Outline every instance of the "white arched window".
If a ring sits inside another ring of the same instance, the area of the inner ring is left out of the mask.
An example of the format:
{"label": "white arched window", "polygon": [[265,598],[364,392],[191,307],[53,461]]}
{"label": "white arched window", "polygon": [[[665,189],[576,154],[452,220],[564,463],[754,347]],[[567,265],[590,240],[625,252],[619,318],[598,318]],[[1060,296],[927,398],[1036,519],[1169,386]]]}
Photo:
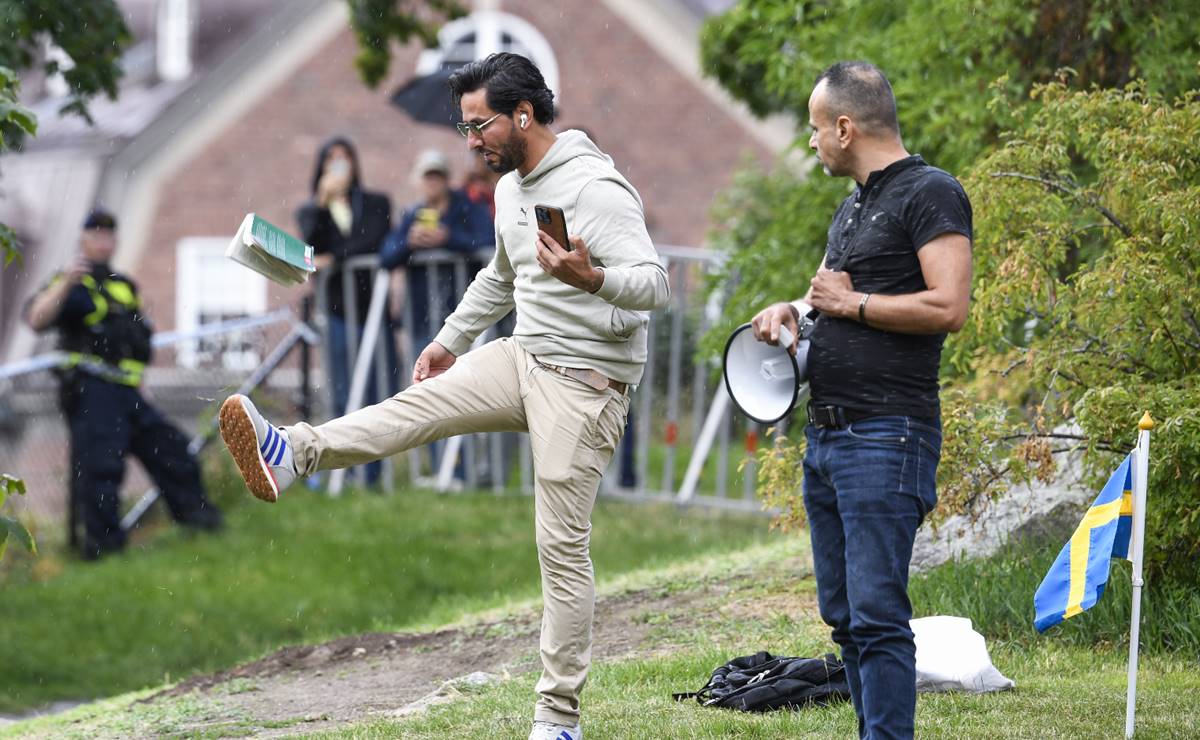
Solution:
{"label": "white arched window", "polygon": [[539,68],[548,86],[555,94],[556,108],[559,100],[559,74],[554,52],[546,38],[531,24],[519,17],[498,11],[478,11],[447,24],[439,31],[439,47],[422,52],[418,60],[416,72],[420,75],[430,74],[440,69],[454,68],[496,52],[511,52],[527,57]]}

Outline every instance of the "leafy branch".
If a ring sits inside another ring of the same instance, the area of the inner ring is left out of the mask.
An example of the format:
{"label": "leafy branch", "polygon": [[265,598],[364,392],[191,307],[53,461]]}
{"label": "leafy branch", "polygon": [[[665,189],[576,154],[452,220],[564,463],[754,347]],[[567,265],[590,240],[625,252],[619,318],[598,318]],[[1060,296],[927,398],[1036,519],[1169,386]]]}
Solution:
{"label": "leafy branch", "polygon": [[[31,553],[36,555],[37,551],[35,541],[28,529],[17,519],[0,514],[0,559],[4,555],[9,537],[13,535]],[[0,508],[2,508],[7,498],[11,494],[25,495],[27,489],[22,480],[7,474],[0,474]]]}
{"label": "leafy branch", "polygon": [[[47,76],[62,74],[69,92],[61,113],[78,115],[91,123],[87,103],[99,93],[115,100],[123,71],[119,62],[121,55],[133,38],[124,21],[123,13],[114,0],[0,0],[0,28],[4,29],[5,42],[0,45],[0,66],[18,70],[38,67]],[[69,61],[62,65],[55,56],[44,54],[46,43],[62,52]]]}
{"label": "leafy branch", "polygon": [[368,87],[374,88],[384,79],[390,67],[392,43],[405,44],[415,38],[427,47],[436,46],[438,31],[446,22],[463,16],[466,12],[460,0],[346,0],[350,10],[350,20],[359,48],[355,63],[361,78]]}
{"label": "leafy branch", "polygon": [[[0,65],[0,153],[6,150],[14,141],[18,141],[25,135],[36,135],[37,120],[33,112],[18,102],[19,80],[14,71]],[[16,233],[5,224],[0,223],[0,252],[3,256],[2,263],[5,267],[21,257]]]}
{"label": "leafy branch", "polygon": [[1084,193],[1072,188],[1061,182],[1043,177],[1016,172],[993,172],[990,176],[996,178],[1015,178],[1039,183],[1049,188],[1063,193],[1095,209],[1127,237],[1133,236],[1133,232],[1124,224],[1106,207],[1099,200],[1093,193]]}

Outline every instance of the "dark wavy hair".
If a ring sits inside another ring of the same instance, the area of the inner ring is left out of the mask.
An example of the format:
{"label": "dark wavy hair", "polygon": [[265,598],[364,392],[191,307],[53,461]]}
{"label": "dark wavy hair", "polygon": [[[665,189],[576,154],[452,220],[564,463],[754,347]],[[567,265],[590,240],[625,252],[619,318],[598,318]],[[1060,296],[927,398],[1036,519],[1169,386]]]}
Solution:
{"label": "dark wavy hair", "polygon": [[528,58],[512,53],[494,53],[483,59],[466,64],[455,71],[449,78],[448,82],[455,105],[459,107],[462,96],[482,88],[486,89],[486,101],[489,108],[504,115],[510,115],[521,101],[529,101],[533,108],[535,120],[544,125],[552,123],[555,117],[554,104],[554,94],[548,87],[540,71]]}
{"label": "dark wavy hair", "polygon": [[825,81],[832,116],[835,120],[839,115],[847,115],[866,130],[878,133],[900,134],[895,97],[891,86],[884,74],[874,65],[865,61],[842,61],[832,65],[818,76],[816,84]]}

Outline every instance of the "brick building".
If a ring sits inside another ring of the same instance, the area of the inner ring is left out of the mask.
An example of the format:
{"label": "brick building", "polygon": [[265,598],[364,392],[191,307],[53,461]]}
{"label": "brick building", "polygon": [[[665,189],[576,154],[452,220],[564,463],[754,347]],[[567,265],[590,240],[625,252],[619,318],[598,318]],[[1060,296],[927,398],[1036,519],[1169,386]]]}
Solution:
{"label": "brick building", "polygon": [[[329,135],[344,134],[357,143],[365,187],[389,194],[397,210],[417,197],[409,172],[418,152],[433,146],[445,151],[461,175],[467,160],[465,143],[453,129],[416,122],[389,102],[394,91],[414,76],[467,61],[491,50],[513,50],[534,58],[556,93],[560,126],[586,128],[643,196],[651,237],[659,244],[704,246],[712,200],[749,156],[764,161],[790,144],[793,131],[788,122],[760,122],[698,72],[698,31],[704,17],[731,4],[729,0],[475,0],[472,15],[445,26],[437,49],[397,48],[389,76],[376,90],[365,88],[353,66],[356,48],[344,0],[118,0],[137,41],[124,58],[126,73],[118,100],[93,102],[94,127],[56,114],[64,91],[32,75],[24,81],[25,102],[39,114],[39,133],[22,152],[0,159],[0,220],[15,227],[24,244],[24,264],[0,273],[0,367],[48,349],[48,338],[35,336],[19,319],[19,306],[75,253],[81,219],[95,202],[114,210],[121,225],[115,267],[136,279],[158,331],[189,331],[203,322],[295,306],[305,288],[281,289],[222,256],[243,215],[251,210],[295,232],[294,211],[308,196],[316,149]],[[0,398],[0,469],[22,475],[40,497],[33,506],[47,516],[60,510],[65,481],[65,433],[54,406],[51,380],[44,376]],[[192,428],[217,393],[194,382],[210,371],[194,361],[185,345],[179,352],[159,352],[148,379],[151,395],[167,412]],[[230,351],[215,359],[225,375],[204,377],[210,385],[240,382],[267,349],[264,345],[242,358]],[[144,484],[136,474],[125,488]]]}
{"label": "brick building", "polygon": [[[408,173],[418,151],[438,147],[465,166],[465,144],[451,129],[416,122],[388,102],[396,87],[420,72],[472,58],[486,50],[475,44],[492,25],[500,47],[528,54],[544,69],[556,94],[562,127],[585,127],[641,192],[655,242],[701,246],[708,229],[710,203],[747,156],[763,159],[789,144],[789,128],[759,122],[699,75],[696,37],[703,15],[728,3],[721,0],[577,0],[551,5],[533,0],[476,2],[479,11],[443,29],[441,48],[423,51],[415,44],[397,50],[389,78],[375,90],[366,89],[353,67],[355,44],[341,0],[193,0],[190,72],[172,81],[156,75],[126,86],[116,103],[96,103],[96,129],[54,116],[55,100],[41,102],[42,133],[23,154],[4,158],[0,217],[17,227],[28,245],[25,264],[1,285],[0,362],[29,356],[38,346],[12,310],[74,252],[78,224],[93,201],[114,209],[121,224],[116,266],[138,278],[157,328],[187,330],[212,317],[258,312],[297,300],[298,292],[270,285],[219,255],[244,214],[253,210],[283,227],[294,229],[293,211],[307,197],[315,150],[330,134],[347,134],[359,148],[365,186],[388,193],[398,209],[416,196]],[[145,17],[157,7],[160,36],[164,6],[189,6],[186,0],[121,0],[135,31],[153,43],[157,30]]]}

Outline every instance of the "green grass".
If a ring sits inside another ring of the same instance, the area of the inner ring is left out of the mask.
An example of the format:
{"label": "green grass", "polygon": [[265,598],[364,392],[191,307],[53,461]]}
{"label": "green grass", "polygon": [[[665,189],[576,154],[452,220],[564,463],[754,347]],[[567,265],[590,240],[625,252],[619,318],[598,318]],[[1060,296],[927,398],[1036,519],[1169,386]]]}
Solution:
{"label": "green grass", "polygon": [[[803,538],[771,538],[768,542],[725,553],[700,556],[664,567],[652,565],[611,578],[600,590],[609,595],[631,589],[660,589],[691,598],[663,613],[647,614],[646,623],[654,625],[644,649],[636,658],[594,663],[583,701],[585,729],[590,740],[637,738],[738,738],[853,737],[856,725],[850,705],[753,715],[673,702],[671,693],[699,689],[713,668],[731,658],[761,650],[815,656],[832,648],[817,616]],[[994,664],[1017,684],[1013,691],[987,695],[919,695],[916,734],[923,738],[997,738],[1120,737],[1124,726],[1126,652],[1114,646],[1086,647],[1047,637],[1034,642],[1002,640],[987,636]],[[193,694],[147,704],[136,703],[145,694],[131,694],[1,730],[0,736],[67,737],[119,737],[155,735],[198,737],[238,736],[268,729],[303,731],[304,717],[261,723],[250,717],[216,718],[220,697]],[[537,673],[527,673],[469,693],[452,703],[403,720],[372,720],[318,735],[325,738],[434,738],[486,736],[495,740],[523,739],[528,731]],[[1195,655],[1159,651],[1144,658],[1139,675],[1138,738],[1200,737],[1200,676]],[[1004,584],[1003,574],[987,571],[1004,564],[1004,558],[979,564],[981,573]],[[950,564],[943,571],[962,573],[962,564]],[[1013,591],[1026,588],[1019,579],[1011,581]]]}
{"label": "green grass", "polygon": [[[151,538],[150,543],[96,564],[56,561],[49,547],[30,568],[11,566],[0,589],[0,711],[15,712],[56,700],[93,699],[233,666],[287,644],[310,643],[365,631],[407,629],[453,622],[473,613],[538,596],[539,585],[530,496],[473,493],[449,496],[410,490],[388,497],[352,493],[336,501],[302,491],[271,507],[252,502],[229,509],[227,531],[213,537],[190,537],[171,527]],[[625,572],[691,558],[699,553],[728,550],[768,538],[764,517],[723,515],[601,500],[595,512],[592,553],[600,584]]]}
{"label": "green grass", "polygon": [[[970,615],[977,630],[996,640],[1016,643],[1036,651],[1051,642],[1079,647],[1112,646],[1127,651],[1131,616],[1131,564],[1123,560],[1113,560],[1106,590],[1094,607],[1039,635],[1033,627],[1033,595],[1063,543],[1027,541],[1007,546],[991,558],[950,563],[913,578],[909,588],[915,616],[938,614]],[[1147,582],[1142,591],[1140,641],[1142,653],[1172,652],[1200,656],[1200,591],[1181,584]]]}
{"label": "green grass", "polygon": [[[1044,651],[1000,651],[992,656],[1001,669],[1018,684],[1015,691],[986,695],[919,695],[915,736],[922,738],[994,738],[1121,737],[1124,724],[1124,662],[1118,654],[1055,646]],[[673,702],[671,693],[698,688],[712,669],[745,645],[715,646],[699,640],[664,657],[596,665],[584,696],[585,732],[588,738],[737,738],[854,737],[856,722],[850,704],[755,715]],[[524,738],[528,731],[534,676],[522,676],[486,690],[464,702],[433,708],[427,715],[403,722],[379,721],[317,736],[325,738],[405,738],[410,740],[470,736],[480,728],[489,727],[489,737],[499,740]],[[1157,656],[1144,662],[1139,676],[1138,738],[1196,737],[1200,730],[1200,714],[1193,697],[1200,688],[1200,674],[1192,663],[1178,658]],[[755,637],[754,625],[745,625],[747,639]]]}
{"label": "green grass", "polygon": [[[742,499],[744,495],[744,472],[738,469],[746,458],[744,438],[738,433],[732,434],[726,458],[725,497],[729,499]],[[647,476],[646,487],[653,491],[662,490],[668,447],[662,443],[653,443],[647,446]],[[716,439],[703,465],[697,484],[697,496],[716,495],[719,482],[719,439]],[[690,430],[681,429],[672,466],[672,481],[676,488],[682,483],[691,459],[693,443],[690,437]]]}
{"label": "green grass", "polygon": [[[746,580],[731,593],[718,595],[703,611],[703,619],[684,632],[666,626],[657,637],[670,647],[645,658],[594,665],[583,703],[588,738],[713,738],[852,737],[857,726],[850,705],[756,715],[702,708],[694,703],[676,704],[670,694],[700,688],[713,668],[733,657],[767,649],[774,652],[816,656],[833,649],[811,602],[812,579],[779,557],[760,558],[754,563],[736,556],[710,567],[709,574],[742,571]],[[989,695],[921,694],[918,703],[916,735],[923,738],[996,738],[1117,737],[1123,735],[1127,651],[1114,645],[1086,646],[1052,636],[1013,641],[997,639],[984,628],[994,664],[1017,684],[1016,690]],[[321,735],[326,738],[436,738],[460,736],[487,726],[496,740],[526,737],[536,675],[530,674],[488,688],[466,700],[405,721],[377,721]],[[1200,708],[1193,698],[1200,689],[1200,675],[1194,654],[1156,650],[1144,656],[1139,670],[1138,738],[1200,737]],[[964,575],[982,576],[996,583],[982,590],[988,597],[1031,598],[1024,579],[1005,579],[1013,560],[1003,557],[970,564],[950,563],[924,579],[923,589],[942,582],[966,583]],[[704,578],[673,575],[666,580],[680,590],[703,588]],[[927,604],[917,604],[917,609],[931,614]],[[939,612],[973,616],[972,611]]]}

